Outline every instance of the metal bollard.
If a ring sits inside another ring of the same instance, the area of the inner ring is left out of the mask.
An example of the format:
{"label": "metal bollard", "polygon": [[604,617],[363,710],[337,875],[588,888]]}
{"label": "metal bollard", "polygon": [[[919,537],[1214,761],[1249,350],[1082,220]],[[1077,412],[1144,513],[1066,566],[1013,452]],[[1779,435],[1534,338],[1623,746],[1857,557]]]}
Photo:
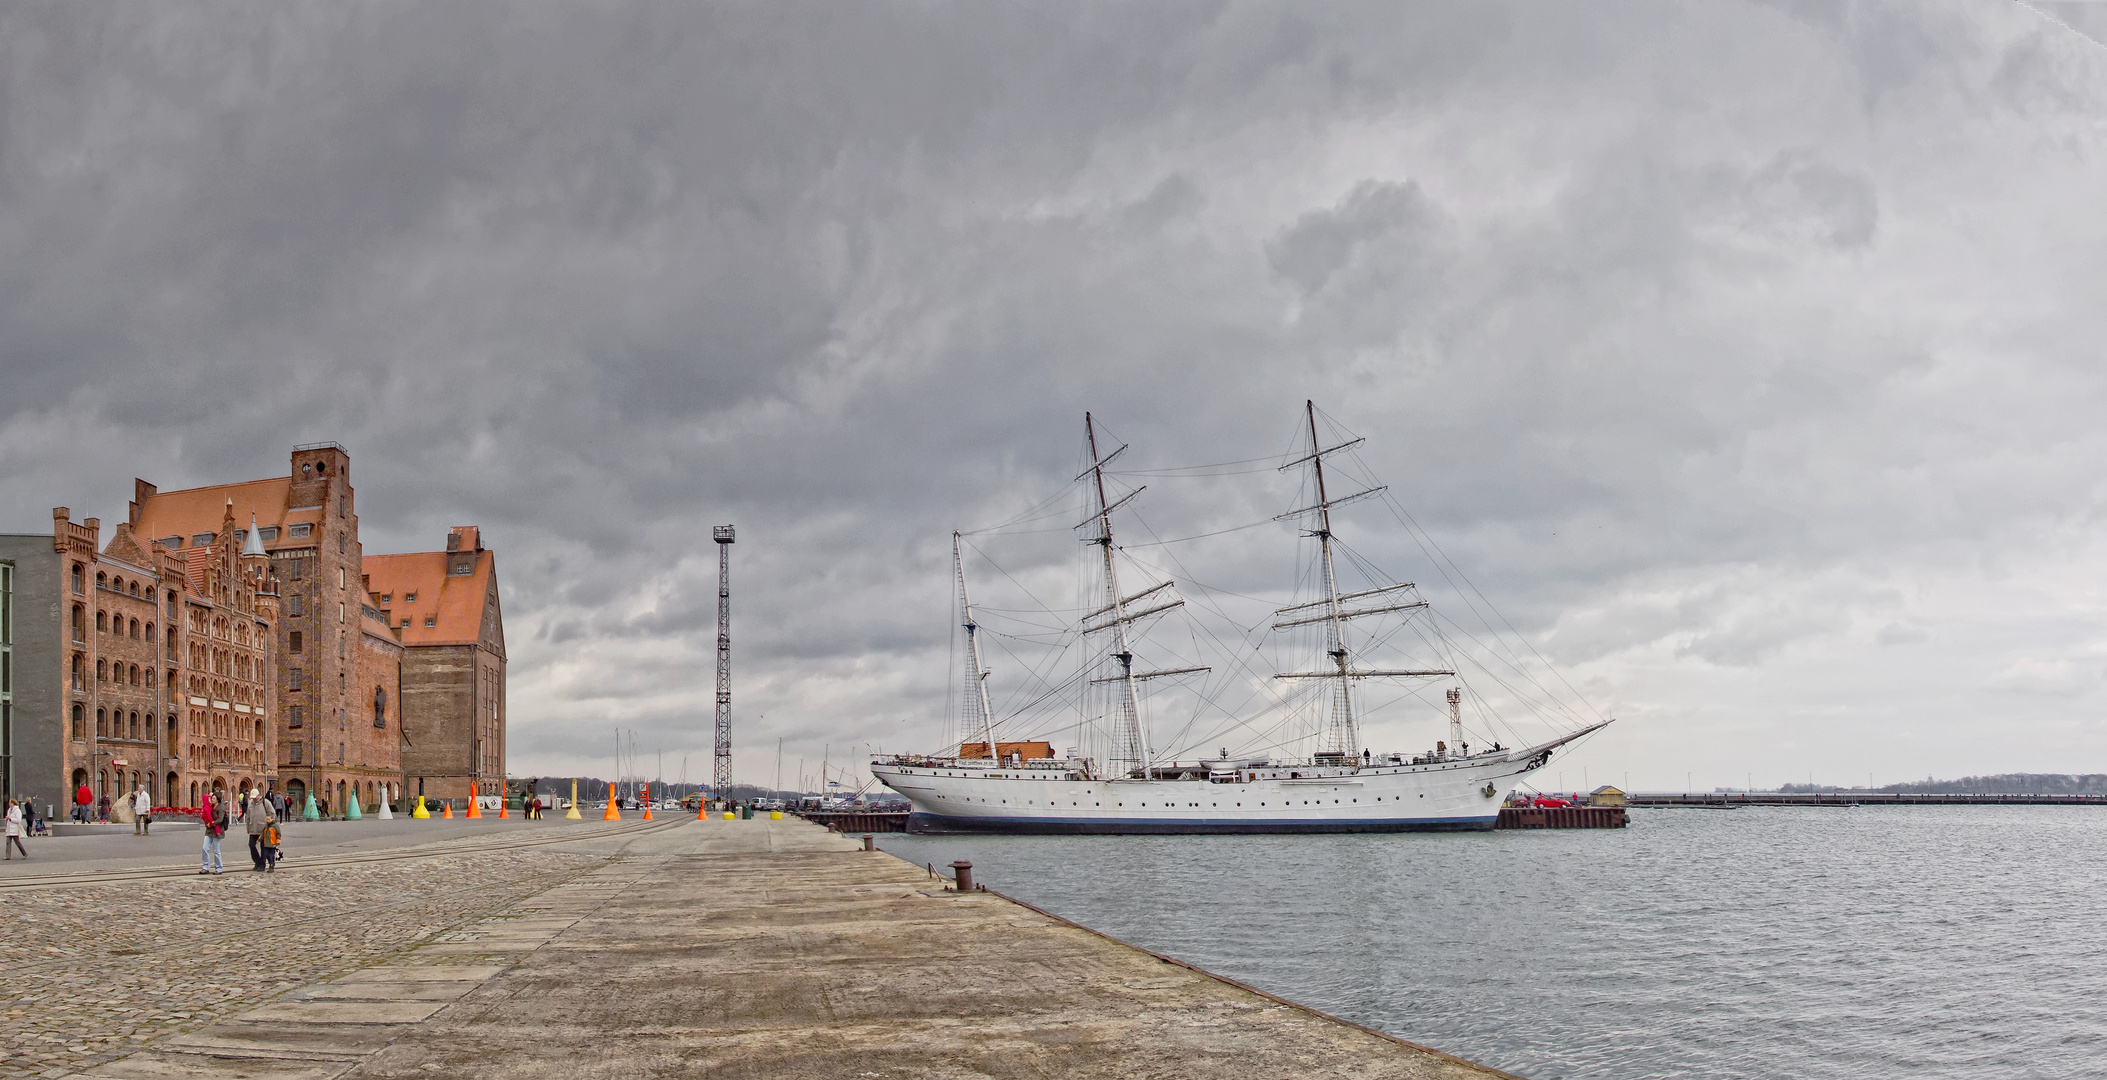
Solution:
{"label": "metal bollard", "polygon": [[974,891],[974,886],[972,874],[972,862],[964,860],[951,862],[950,867],[954,870],[956,890],[962,893]]}
{"label": "metal bollard", "polygon": [[861,837],[864,851],[870,852],[875,850],[874,840],[874,836],[870,834],[865,834]]}

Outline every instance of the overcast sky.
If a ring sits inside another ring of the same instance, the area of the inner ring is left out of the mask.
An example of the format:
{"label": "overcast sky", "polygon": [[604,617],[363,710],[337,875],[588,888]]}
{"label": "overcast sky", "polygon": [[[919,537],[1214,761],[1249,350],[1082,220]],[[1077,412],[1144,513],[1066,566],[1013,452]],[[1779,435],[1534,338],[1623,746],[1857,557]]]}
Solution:
{"label": "overcast sky", "polygon": [[[609,772],[614,729],[707,772],[717,566],[708,527],[733,522],[738,776],[771,782],[778,736],[791,763],[858,746],[933,750],[946,734],[949,530],[997,521],[1062,490],[1092,409],[1148,468],[1279,455],[1305,397],[1365,437],[1367,465],[1591,705],[1624,721],[1540,778],[1545,785],[1859,783],[1998,771],[2107,771],[2107,539],[2107,363],[2107,5],[1979,3],[1383,3],[9,4],[0,9],[0,529],[45,531],[52,505],[120,519],[135,475],[169,488],[282,474],[291,444],[337,439],[353,454],[368,553],[437,548],[448,524],[479,524],[498,553],[507,620],[514,773]],[[1293,488],[1261,474],[1152,485],[1142,511],[1165,536],[1242,524],[1286,509]],[[1294,545],[1287,525],[1189,553],[1189,570],[1226,588],[1264,589],[1260,547]],[[1431,574],[1395,520],[1373,511],[1343,521],[1359,548],[1403,576]],[[1415,749],[1443,734],[1424,724],[1376,733]]]}

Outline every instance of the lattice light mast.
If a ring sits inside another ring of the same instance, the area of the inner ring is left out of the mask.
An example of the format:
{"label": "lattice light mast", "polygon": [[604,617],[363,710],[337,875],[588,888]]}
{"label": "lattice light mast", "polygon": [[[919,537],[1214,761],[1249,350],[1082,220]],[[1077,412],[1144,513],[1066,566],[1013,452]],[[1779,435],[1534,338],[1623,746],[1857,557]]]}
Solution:
{"label": "lattice light mast", "polygon": [[720,548],[720,574],[717,649],[717,678],[715,720],[715,759],[714,780],[716,797],[721,800],[729,799],[732,770],[731,747],[731,725],[729,548],[735,541],[734,526],[726,525],[713,527],[713,538]]}

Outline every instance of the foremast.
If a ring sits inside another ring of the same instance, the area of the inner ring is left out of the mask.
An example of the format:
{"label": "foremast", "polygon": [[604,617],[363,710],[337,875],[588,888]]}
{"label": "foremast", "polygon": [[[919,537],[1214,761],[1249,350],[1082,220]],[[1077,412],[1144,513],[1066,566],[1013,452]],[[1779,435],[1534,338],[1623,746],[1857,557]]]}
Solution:
{"label": "foremast", "polygon": [[1352,684],[1359,679],[1375,677],[1425,677],[1454,676],[1453,670],[1391,670],[1355,669],[1347,642],[1346,622],[1354,618],[1427,607],[1426,602],[1413,600],[1349,609],[1345,602],[1387,596],[1414,588],[1413,582],[1400,582],[1344,595],[1339,594],[1334,564],[1333,533],[1330,512],[1333,507],[1382,493],[1386,488],[1380,485],[1333,500],[1329,494],[1324,467],[1325,457],[1358,446],[1364,439],[1358,437],[1328,448],[1322,445],[1315,421],[1313,401],[1305,401],[1310,451],[1303,457],[1281,466],[1281,471],[1308,464],[1313,472],[1316,504],[1280,515],[1278,521],[1312,514],[1315,527],[1304,532],[1319,541],[1324,599],[1277,610],[1276,617],[1288,617],[1272,624],[1276,631],[1320,622],[1325,628],[1328,666],[1322,671],[1276,673],[1278,679],[1321,678],[1332,682],[1331,711],[1317,758],[1337,761],[1359,757],[1359,739]]}

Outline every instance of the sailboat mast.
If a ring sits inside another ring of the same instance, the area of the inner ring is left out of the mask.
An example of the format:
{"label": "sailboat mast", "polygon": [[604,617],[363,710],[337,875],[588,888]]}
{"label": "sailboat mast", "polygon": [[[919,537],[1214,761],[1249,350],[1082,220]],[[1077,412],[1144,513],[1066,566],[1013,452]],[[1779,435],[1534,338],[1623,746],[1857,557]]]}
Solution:
{"label": "sailboat mast", "polygon": [[1316,489],[1319,526],[1315,533],[1320,542],[1327,607],[1327,651],[1337,670],[1332,712],[1325,749],[1333,753],[1353,755],[1358,741],[1351,691],[1350,659],[1345,646],[1344,624],[1336,581],[1328,498],[1323,463],[1324,456],[1315,423],[1313,401],[1305,401]]}
{"label": "sailboat mast", "polygon": [[961,534],[954,531],[954,560],[961,613],[967,641],[967,680],[970,684],[970,697],[961,741],[978,733],[985,741],[988,757],[1000,764],[992,728],[992,712],[985,684],[989,672],[984,668],[977,635],[977,624],[973,616],[962,563]]}
{"label": "sailboat mast", "polygon": [[1103,459],[1099,454],[1092,415],[1086,411],[1086,436],[1092,460],[1091,474],[1096,498],[1099,535],[1093,540],[1101,549],[1110,625],[1115,634],[1115,650],[1111,655],[1120,665],[1115,722],[1116,753],[1121,761],[1131,761],[1143,778],[1147,778],[1152,755],[1145,730],[1140,721],[1133,665],[1134,656],[1129,644],[1127,619],[1117,577],[1110,512],[1103,476]]}

